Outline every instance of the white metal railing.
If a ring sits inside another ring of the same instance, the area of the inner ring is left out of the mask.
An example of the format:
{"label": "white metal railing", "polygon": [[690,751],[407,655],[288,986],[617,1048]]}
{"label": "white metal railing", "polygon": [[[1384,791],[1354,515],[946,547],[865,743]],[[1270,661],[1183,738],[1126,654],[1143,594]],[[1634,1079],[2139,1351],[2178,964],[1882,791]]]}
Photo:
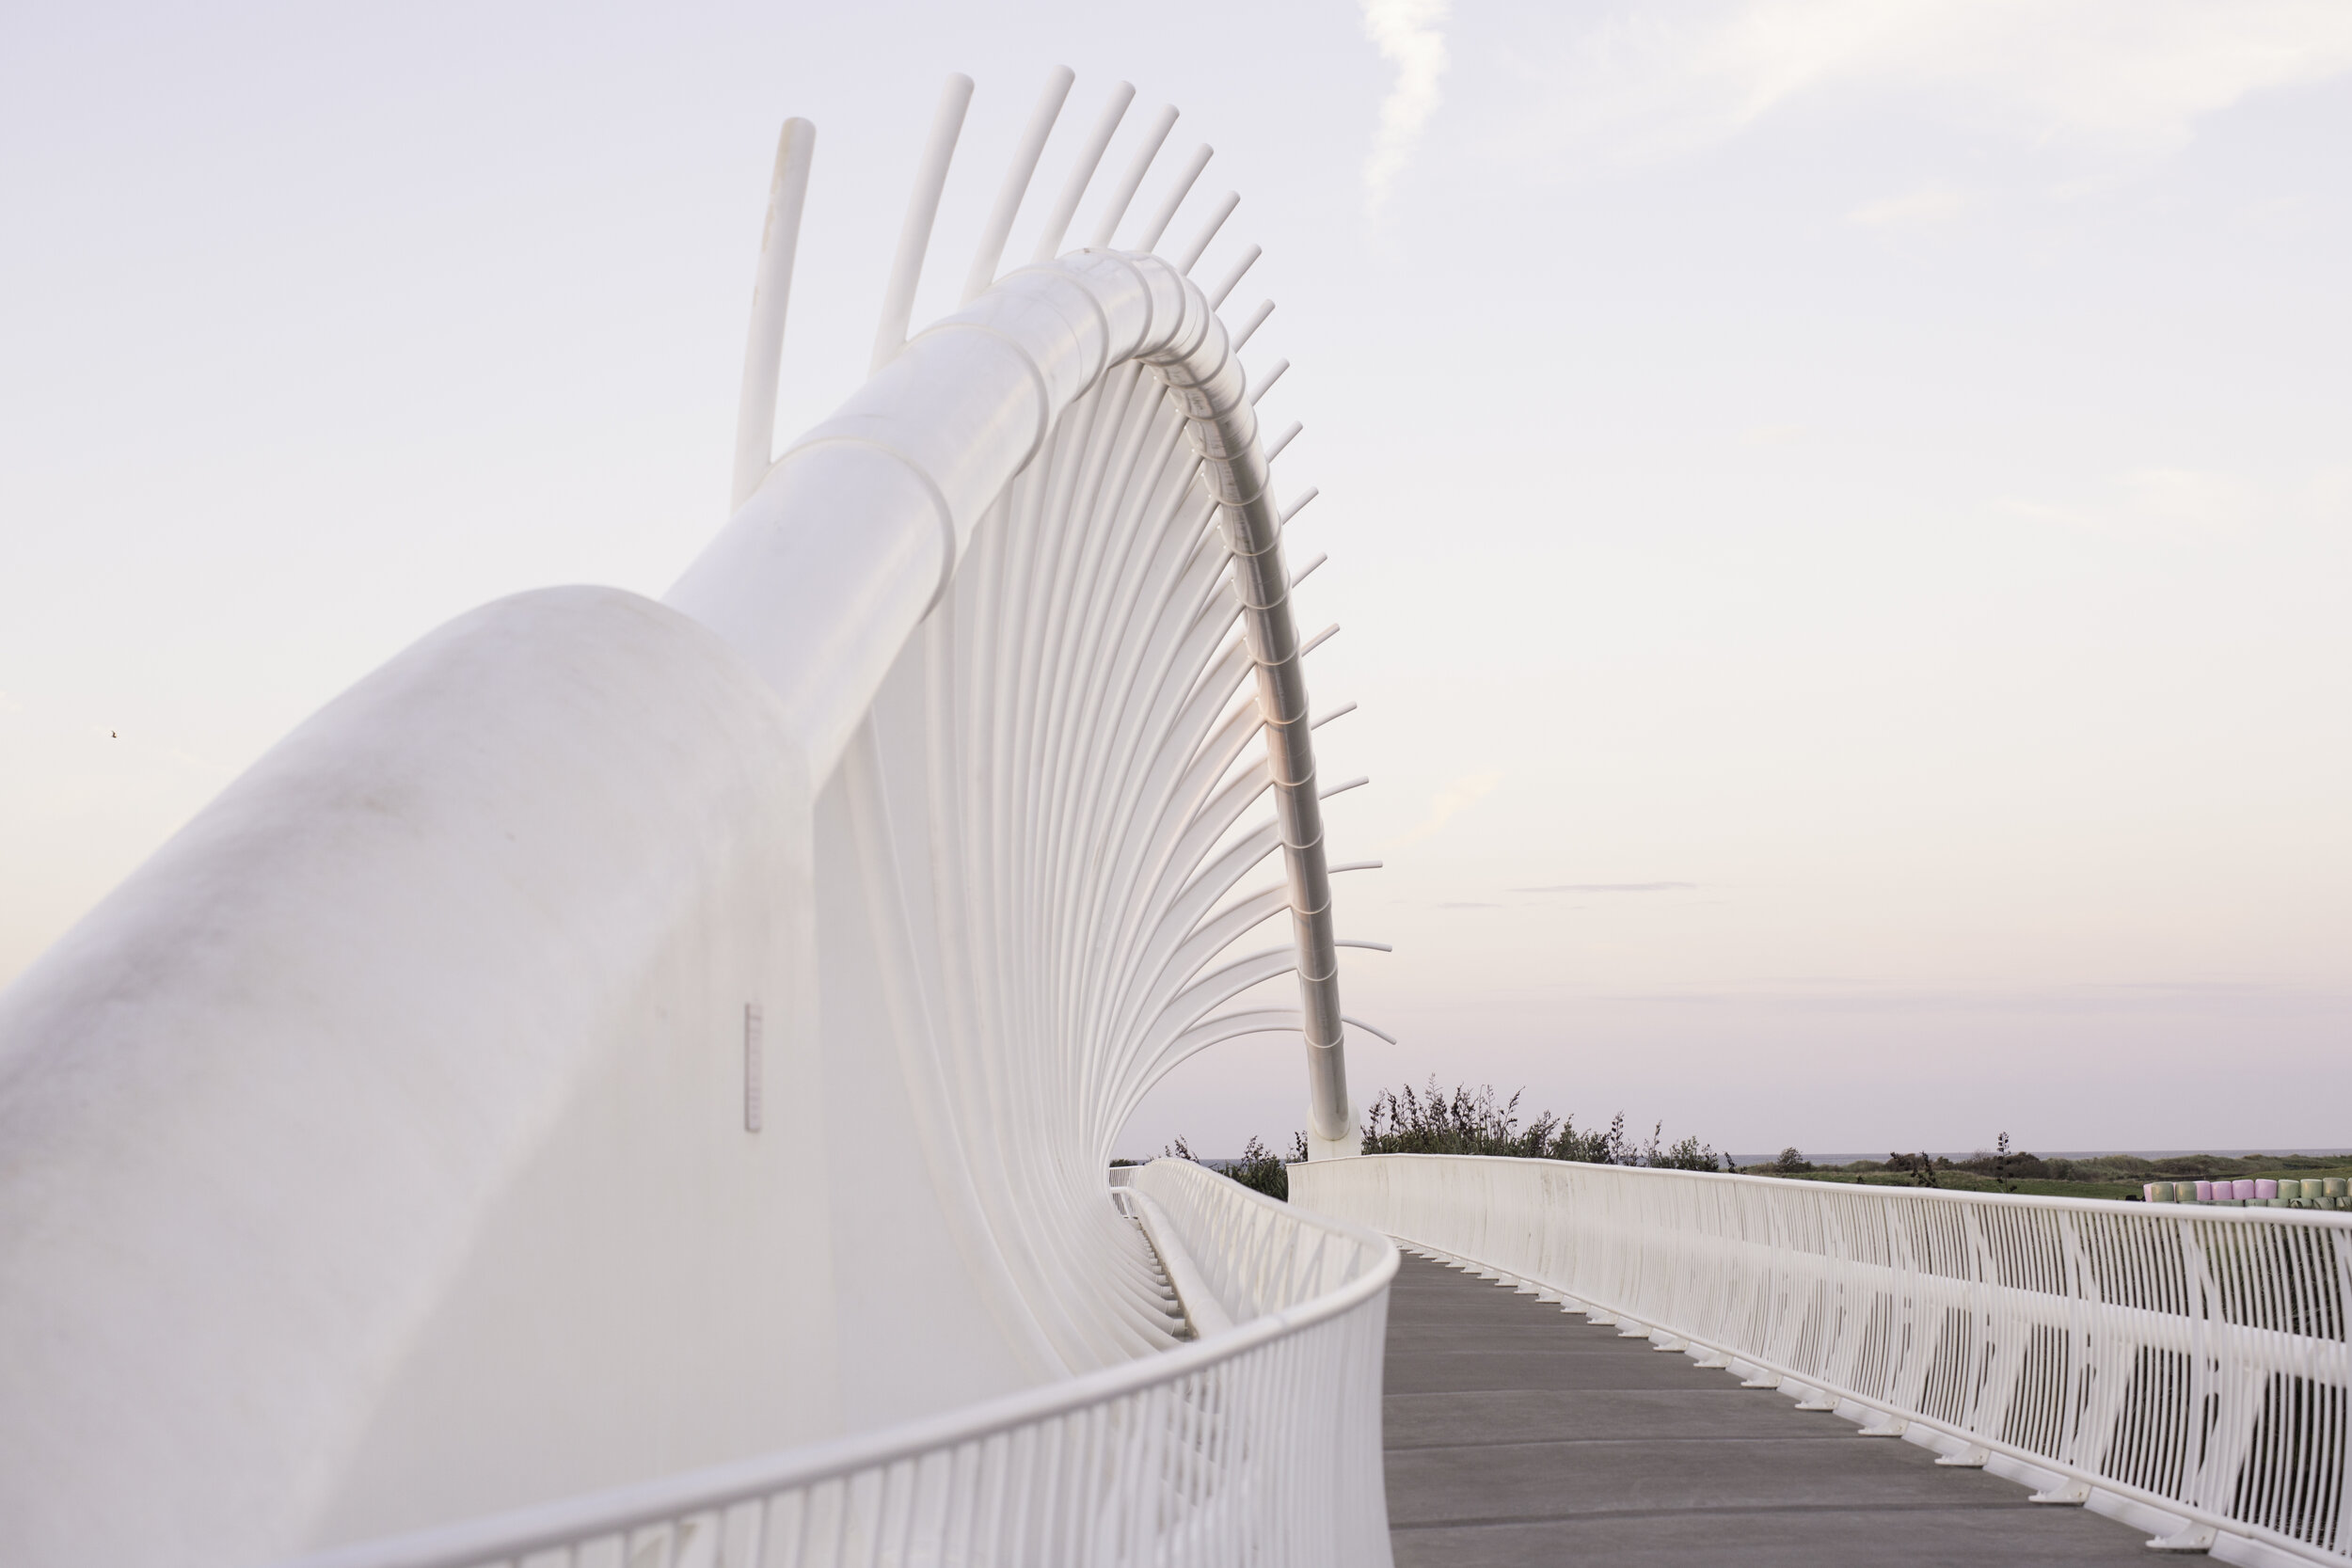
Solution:
{"label": "white metal railing", "polygon": [[2352,1353],[2345,1331],[2352,1289],[2352,1217],[2304,1211],[2202,1208],[1879,1187],[1503,1158],[1388,1154],[1292,1166],[1293,1202],[1384,1230],[1407,1245],[1462,1262],[1765,1386],[1941,1450],[1947,1464],[1982,1465],[2042,1488],[2038,1500],[2088,1503],[2186,1549],[2204,1545],[2228,1560],[2346,1562],[2345,1483],[2352,1433]]}
{"label": "white metal railing", "polygon": [[1148,1198],[1236,1323],[1230,1330],[1090,1374],[888,1430],[303,1559],[294,1568],[817,1568],[820,1565],[1075,1565],[1388,1564],[1390,1556],[1381,1465],[1380,1386],[1388,1287],[1398,1253],[1380,1236],[1286,1207],[1189,1162],[1159,1161],[1137,1171],[1128,1192]]}
{"label": "white metal railing", "polygon": [[[1184,1221],[1216,1236],[1163,1282],[1095,1164],[1152,1086],[1194,1054],[1247,1034],[1302,1035],[1316,1148],[1351,1148],[1337,946],[1331,865],[1320,801],[1356,784],[1318,775],[1313,734],[1353,707],[1311,705],[1292,549],[1315,524],[1294,463],[1284,360],[1247,352],[1275,306],[1234,297],[1261,252],[1225,232],[1239,198],[1198,187],[1209,149],[1156,165],[1176,111],[1161,109],[1115,179],[1100,163],[1135,94],[1119,83],[1090,130],[1054,135],[1073,77],[1057,70],[1031,116],[947,315],[909,334],[973,84],[952,77],[937,103],[890,270],[868,378],[778,453],[776,378],[813,143],[795,120],[780,144],[746,349],[729,519],[660,601],[593,587],[520,594],[453,621],[305,721],[0,997],[0,1345],[22,1346],[0,1402],[0,1559],[230,1568],[858,1431],[895,1433],[524,1516],[501,1530],[637,1530],[698,1562],[752,1507],[787,1559],[1059,1560],[1366,1558],[1327,1516],[1377,1519],[1377,1468],[1355,1449],[1356,1513],[1314,1489],[1330,1410],[1377,1386],[1377,1333],[1260,1319],[1324,1307],[1284,1294],[1347,1249],[1274,1224],[1230,1192]],[[1059,192],[1009,272],[1007,240],[1050,142]],[[417,1560],[460,1560],[509,1539],[467,1528]],[[1167,1283],[1205,1321],[1235,1337],[1186,1347]],[[859,1129],[890,1127],[908,1158],[857,1159]],[[978,1414],[953,1406],[1066,1377],[1078,1380]],[[87,1093],[91,1061],[120,1092]]]}

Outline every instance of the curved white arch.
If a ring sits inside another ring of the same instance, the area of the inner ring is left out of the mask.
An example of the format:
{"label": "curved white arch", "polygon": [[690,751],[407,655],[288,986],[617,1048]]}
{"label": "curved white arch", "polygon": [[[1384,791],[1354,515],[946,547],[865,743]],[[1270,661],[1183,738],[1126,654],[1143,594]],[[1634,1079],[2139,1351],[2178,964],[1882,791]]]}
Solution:
{"label": "curved white arch", "polygon": [[[490,605],[426,638],[296,729],[0,998],[0,1341],[44,1352],[0,1359],[0,1510],[36,1559],[242,1563],[864,1432],[1167,1352],[1182,1332],[1143,1235],[1104,1195],[1109,1141],[1154,1081],[1216,1039],[1287,1027],[1307,1038],[1313,1131],[1327,1149],[1350,1138],[1327,866],[1307,699],[1270,467],[1238,342],[1188,271],[1232,209],[1219,205],[1180,265],[1152,254],[1086,249],[1015,270],[894,351],[970,84],[944,102],[885,307],[878,373],[771,466],[764,436],[812,132],[787,126],[764,252],[734,473],[743,504],[660,604],[610,590],[555,590]],[[1298,1010],[1233,1004],[1284,973],[1298,976]],[[1288,911],[1288,942],[1234,958],[1232,945]],[[1377,1365],[1362,1298],[1341,1362]],[[1289,1233],[1302,1259],[1346,1250],[1313,1227]],[[1103,223],[1115,228],[1150,167],[1142,157]],[[1233,894],[1279,850],[1279,888]]]}

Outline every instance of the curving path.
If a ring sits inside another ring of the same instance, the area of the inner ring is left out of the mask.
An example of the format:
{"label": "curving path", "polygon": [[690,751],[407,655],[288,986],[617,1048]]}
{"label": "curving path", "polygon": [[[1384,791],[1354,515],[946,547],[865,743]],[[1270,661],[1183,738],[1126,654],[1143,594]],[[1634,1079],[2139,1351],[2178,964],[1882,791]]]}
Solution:
{"label": "curving path", "polygon": [[1729,1377],[1465,1273],[1408,1255],[1391,1291],[1384,1399],[1387,1496],[1397,1568],[1500,1568],[1584,1560],[1639,1568],[2028,1568],[2149,1564],[2143,1532],[2077,1508],[2035,1506],[2021,1487],[1980,1471],[1936,1467],[1930,1450],[1898,1440],[1864,1437],[1835,1415],[1799,1412],[1781,1394],[1742,1388]]}

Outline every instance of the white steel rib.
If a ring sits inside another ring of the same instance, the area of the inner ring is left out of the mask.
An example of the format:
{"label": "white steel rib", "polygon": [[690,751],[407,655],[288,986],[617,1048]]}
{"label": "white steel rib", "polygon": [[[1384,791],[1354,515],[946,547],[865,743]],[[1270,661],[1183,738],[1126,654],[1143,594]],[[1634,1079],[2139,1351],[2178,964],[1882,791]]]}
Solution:
{"label": "white steel rib", "polygon": [[[1336,933],[1312,729],[1271,465],[1298,426],[1267,442],[1239,353],[1272,306],[1229,328],[1217,309],[1259,254],[1223,238],[1238,198],[1196,189],[1208,151],[1152,183],[1172,108],[1113,149],[1134,90],[1122,84],[1076,146],[1031,263],[996,275],[1073,85],[1057,71],[1027,117],[949,314],[908,337],[973,85],[952,77],[937,103],[877,318],[871,378],[776,457],[771,429],[815,129],[786,124],[755,279],[725,524],[661,602],[609,589],[551,589],[490,604],[426,637],[289,734],[0,998],[0,1342],[48,1348],[12,1362],[0,1408],[0,1516],[29,1560],[243,1565],[375,1539],[355,1560],[442,1561],[489,1537],[450,1524],[540,1504],[572,1547],[655,1529],[676,1561],[743,1561],[716,1528],[750,1506],[800,1562],[892,1560],[913,1540],[935,1561],[1385,1561],[1375,1400],[1390,1247],[1183,1166],[1150,1176],[1115,1208],[1102,1172],[1122,1123],[1168,1071],[1221,1040],[1303,1034],[1316,1155],[1354,1152],[1337,964]],[[1125,174],[1081,217],[1109,153]]]}
{"label": "white steel rib", "polygon": [[[1338,1141],[1353,1124],[1345,1085],[1332,912],[1307,697],[1269,465],[1238,359],[1199,285],[1157,256],[1089,250],[1019,270],[905,345],[852,400],[790,448],[748,503],[666,598],[743,650],[785,695],[819,778],[843,755],[915,626],[938,609],[925,677],[943,680],[931,746],[994,749],[1005,766],[1044,763],[1076,810],[1121,814],[1084,828],[1056,816],[1056,832],[1129,832],[1137,807],[1159,811],[1190,798],[1131,800],[1139,782],[1190,761],[1224,697],[1216,651],[1237,608],[1286,865],[1316,1134]],[[950,786],[982,777],[1001,791],[1010,779],[950,767]],[[1139,768],[1123,792],[1089,770]],[[1002,626],[1025,622],[1030,643],[1009,646]],[[1082,534],[1073,530],[1073,509],[1093,512]],[[844,626],[844,602],[868,610]],[[996,524],[973,546],[984,515]]]}

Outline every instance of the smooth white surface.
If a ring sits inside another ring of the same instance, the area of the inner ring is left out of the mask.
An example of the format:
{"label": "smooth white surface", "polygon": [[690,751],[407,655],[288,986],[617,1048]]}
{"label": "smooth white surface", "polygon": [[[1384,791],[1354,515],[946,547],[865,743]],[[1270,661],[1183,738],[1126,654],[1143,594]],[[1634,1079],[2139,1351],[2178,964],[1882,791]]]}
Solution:
{"label": "smooth white surface", "polygon": [[1168,1236],[1217,1261],[1216,1281],[1200,1283],[1232,1318],[1213,1339],[863,1439],[820,1445],[474,1523],[310,1557],[294,1568],[462,1568],[544,1552],[657,1551],[665,1561],[731,1567],[784,1561],[818,1568],[886,1561],[1201,1568],[1262,1560],[1318,1568],[1377,1568],[1390,1561],[1377,1398],[1388,1285],[1398,1264],[1395,1249],[1373,1232],[1306,1216],[1187,1162],[1157,1161],[1135,1180]]}
{"label": "smooth white surface", "polygon": [[[0,1511],[17,1562],[227,1563],[826,1434],[843,1422],[828,1208],[830,1128],[814,1095],[813,933],[805,908],[773,895],[810,877],[809,801],[774,695],[715,635],[675,612],[612,589],[563,589],[501,601],[430,636],[292,734],[0,998]],[[747,1001],[764,1005],[770,1071],[803,1091],[774,1097],[762,1136],[741,1130],[741,1021]]]}
{"label": "smooth white surface", "polygon": [[[1168,1350],[1178,1334],[1139,1232],[1103,1199],[1102,1163],[1138,1099],[1188,1054],[1240,1033],[1307,1030],[1319,1085],[1343,1116],[1333,932],[1306,702],[1268,463],[1226,334],[1197,285],[1152,254],[1083,252],[1017,273],[920,334],[775,465],[662,607],[611,590],[551,590],[477,611],[391,662],[273,752],[7,995],[0,1111],[21,1133],[0,1176],[8,1327],[47,1354],[12,1370],[7,1433],[24,1437],[5,1501],[42,1557],[238,1563],[645,1478],[781,1445],[871,1430]],[[808,143],[797,129],[782,144],[748,356],[739,455],[755,454]],[[939,112],[882,313],[885,347],[913,293],[969,83],[957,80]],[[117,1463],[154,1472],[137,1509],[103,1512],[87,1492]],[[1206,1270],[1235,1291],[1263,1263],[1261,1227]],[[746,1020],[760,1019],[761,1114],[750,1126]],[[1295,974],[1300,1010],[1228,1005]],[[1288,1507],[1334,1506],[1327,1467]],[[1260,948],[1250,933],[1288,913],[1291,941]],[[1279,853],[1283,881],[1234,894]]]}
{"label": "smooth white surface", "polygon": [[[926,911],[919,884],[904,893],[918,925],[937,918],[944,949],[876,982],[901,991],[936,960],[935,1005],[975,1018],[1005,1006],[984,969],[1046,958],[1107,893],[1082,880],[1105,874],[1148,911],[1176,902],[1182,920],[1135,912],[1115,937],[1095,939],[1104,966],[1073,977],[1079,986],[1181,984],[1270,910],[1201,944],[1211,909],[1272,847],[1219,857],[1214,876],[1192,881],[1254,793],[1210,795],[1262,727],[1268,754],[1232,781],[1270,783],[1288,888],[1316,1135],[1338,1148],[1353,1125],[1345,1085],[1334,925],[1308,702],[1270,465],[1228,335],[1198,285],[1155,256],[1088,251],[1020,270],[910,341],[833,417],[800,439],[667,597],[741,648],[779,687],[819,779],[845,755],[896,661],[911,749],[896,765],[923,792],[901,822],[877,799],[863,875],[881,885],[909,871],[893,846],[912,836],[936,863]],[[983,830],[1041,835],[1063,879],[1030,914],[1055,932],[1042,950],[1009,941],[993,959],[954,951],[961,928],[987,924],[964,899],[1006,895]],[[1115,1132],[1146,1090],[1197,1044],[1130,1066],[1124,1041],[1098,1047]],[[1245,969],[1184,1015],[1184,1028],[1279,969]],[[873,761],[844,772],[850,799],[880,794],[891,748],[877,741]],[[1073,834],[1117,857],[1086,864],[1064,860]],[[903,1039],[953,1024],[936,1012],[895,1024]],[[1245,668],[1257,678],[1255,705],[1226,705]],[[958,564],[985,515],[997,519],[977,560]],[[1074,819],[1042,815],[1029,792],[1042,788]],[[918,617],[929,615],[925,652],[901,651]],[[906,916],[882,909],[886,949]]]}
{"label": "smooth white surface", "polygon": [[2344,1564],[2344,1477],[2352,1465],[2352,1221],[2329,1214],[1909,1190],[1550,1161],[1381,1154],[1291,1168],[1292,1200],[1542,1292],[1697,1358],[1731,1361],[1731,1373],[1957,1455],[1987,1449],[1994,1471],[2139,1521],[2142,1528],[2217,1527],[2293,1560]]}
{"label": "smooth white surface", "polygon": [[1148,1190],[1136,1190],[1119,1201],[1120,1211],[1133,1216],[1140,1226],[1178,1301],[1192,1337],[1204,1339],[1232,1331],[1236,1322],[1192,1256],[1182,1233]]}
{"label": "smooth white surface", "polygon": [[790,289],[814,150],[815,127],[804,119],[787,119],[779,137],[756,271],[739,406],[731,507],[739,509],[766,476],[773,461],[773,435],[785,327],[788,312]]}
{"label": "smooth white surface", "polygon": [[[2352,419],[2352,194],[2348,8],[2330,0],[2090,0],[1875,7],[1836,0],[1500,0],[1450,8],[1436,109],[1374,218],[1359,178],[1404,69],[1367,37],[1359,7],[1198,3],[1187,24],[1068,0],[803,8],[690,0],[656,12],[515,0],[329,8],[98,0],[22,12],[0,56],[0,147],[14,201],[0,301],[0,978],[15,974],[279,735],[431,625],[520,587],[602,580],[658,597],[722,518],[752,261],[780,119],[823,126],[795,285],[778,435],[806,429],[865,372],[882,286],[941,75],[978,80],[915,323],[949,310],[1049,66],[1080,75],[1005,255],[1026,261],[1114,81],[1143,85],[1067,235],[1078,244],[1160,103],[1185,108],[1167,160],[1205,139],[1219,150],[1171,241],[1229,184],[1248,198],[1195,275],[1212,285],[1253,242],[1267,248],[1227,312],[1281,300],[1247,358],[1297,363],[1259,413],[1310,426],[1282,462],[1327,493],[1293,524],[1292,549],[1336,555],[1299,593],[1306,626],[1348,626],[1312,657],[1318,695],[1365,705],[1319,736],[1327,770],[1381,780],[1330,807],[1346,855],[1385,854],[1387,877],[1348,895],[1399,953],[1342,955],[1351,1005],[1408,1046],[1354,1045],[1356,1088],[1422,1082],[1434,1065],[1603,1124],[1613,1111],[1739,1149],[2080,1148],[2344,1143],[2328,1108],[2351,1098],[2352,740],[2352,538],[2341,451]],[[1238,1148],[1299,1127],[1294,1053],[1241,1040],[1154,1097],[1121,1153]],[[2299,1058],[2308,1096],[2242,1074],[2175,1085],[2249,1045]],[[1697,891],[1583,895],[1517,889],[1662,882]]]}

